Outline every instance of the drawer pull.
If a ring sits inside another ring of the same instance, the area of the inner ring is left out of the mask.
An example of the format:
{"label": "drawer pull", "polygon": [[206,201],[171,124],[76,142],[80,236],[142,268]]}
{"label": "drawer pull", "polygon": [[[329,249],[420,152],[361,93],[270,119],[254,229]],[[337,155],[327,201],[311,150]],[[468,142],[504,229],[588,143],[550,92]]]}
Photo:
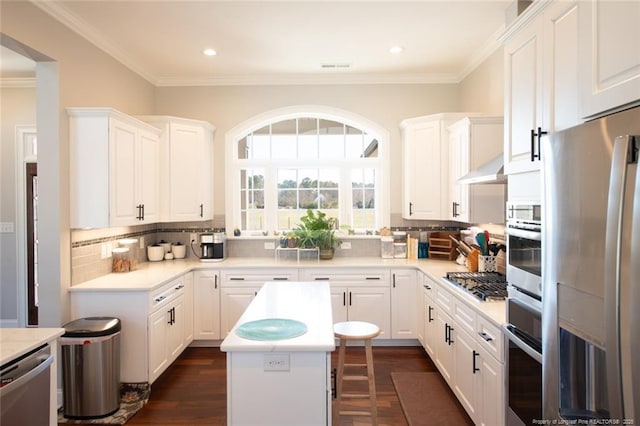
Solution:
{"label": "drawer pull", "polygon": [[493,340],[494,339],[485,332],[480,332],[478,333],[481,338],[487,342],[489,342]]}
{"label": "drawer pull", "polygon": [[379,280],[382,278],[378,277],[367,277],[364,279],[369,280]]}
{"label": "drawer pull", "polygon": [[175,290],[179,290],[185,287],[183,286],[185,285],[181,284],[179,285],[174,288]]}
{"label": "drawer pull", "polygon": [[288,279],[288,277],[275,277],[274,276],[273,281],[287,281]]}
{"label": "drawer pull", "polygon": [[232,281],[243,281],[244,279],[244,277],[230,277],[229,279]]}
{"label": "drawer pull", "polygon": [[315,277],[314,280],[319,281],[329,281],[329,278],[327,277]]}
{"label": "drawer pull", "polygon": [[156,298],[155,297],[155,301],[156,303],[160,302],[166,298],[166,296],[160,296]]}
{"label": "drawer pull", "polygon": [[424,284],[423,287],[427,290],[432,290],[432,289],[428,284]]}

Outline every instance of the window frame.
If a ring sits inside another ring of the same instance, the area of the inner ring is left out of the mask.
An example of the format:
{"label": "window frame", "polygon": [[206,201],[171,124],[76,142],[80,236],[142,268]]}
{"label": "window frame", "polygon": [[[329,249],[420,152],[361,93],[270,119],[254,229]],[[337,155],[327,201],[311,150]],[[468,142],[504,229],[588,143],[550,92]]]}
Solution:
{"label": "window frame", "polygon": [[[389,226],[390,220],[390,137],[387,129],[361,116],[348,111],[336,108],[316,105],[300,105],[272,110],[253,117],[237,125],[225,133],[225,224],[227,235],[233,235],[233,230],[241,225],[241,186],[239,169],[245,168],[265,170],[264,200],[265,204],[265,222],[264,229],[270,233],[277,229],[277,178],[276,173],[278,168],[319,168],[324,167],[339,168],[341,176],[350,172],[353,167],[358,165],[359,159],[330,160],[318,159],[301,159],[257,160],[239,159],[237,155],[237,143],[248,134],[270,124],[296,118],[313,118],[337,121],[375,136],[378,141],[378,148],[376,182],[376,186],[380,188],[376,200],[376,220],[380,227]],[[340,206],[352,197],[340,192]],[[370,158],[362,161],[362,168],[371,168],[372,162]],[[340,223],[348,223],[345,211],[341,209]],[[245,235],[253,236],[262,235],[260,231],[247,231]],[[349,185],[346,191],[352,191]]]}

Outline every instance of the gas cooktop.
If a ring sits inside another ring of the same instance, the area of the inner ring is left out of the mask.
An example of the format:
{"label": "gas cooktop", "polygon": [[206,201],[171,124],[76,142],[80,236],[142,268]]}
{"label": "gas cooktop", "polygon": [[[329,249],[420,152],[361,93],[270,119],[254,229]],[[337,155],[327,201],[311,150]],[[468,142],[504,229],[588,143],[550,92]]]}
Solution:
{"label": "gas cooktop", "polygon": [[451,283],[462,288],[482,301],[499,301],[504,300],[507,296],[507,281],[505,276],[496,272],[447,272],[445,278]]}

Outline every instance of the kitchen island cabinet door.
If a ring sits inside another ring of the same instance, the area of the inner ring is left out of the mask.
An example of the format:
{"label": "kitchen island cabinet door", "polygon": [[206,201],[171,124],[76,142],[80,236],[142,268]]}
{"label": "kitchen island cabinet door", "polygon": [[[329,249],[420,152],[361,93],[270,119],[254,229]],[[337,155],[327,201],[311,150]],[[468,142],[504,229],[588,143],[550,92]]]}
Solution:
{"label": "kitchen island cabinet door", "polygon": [[479,415],[476,398],[477,394],[476,388],[480,386],[480,379],[479,370],[476,371],[477,365],[480,361],[477,354],[475,340],[462,330],[462,329],[457,323],[456,328],[452,333],[452,337],[454,350],[454,361],[455,379],[454,392],[469,415],[473,419],[474,423],[478,424]]}

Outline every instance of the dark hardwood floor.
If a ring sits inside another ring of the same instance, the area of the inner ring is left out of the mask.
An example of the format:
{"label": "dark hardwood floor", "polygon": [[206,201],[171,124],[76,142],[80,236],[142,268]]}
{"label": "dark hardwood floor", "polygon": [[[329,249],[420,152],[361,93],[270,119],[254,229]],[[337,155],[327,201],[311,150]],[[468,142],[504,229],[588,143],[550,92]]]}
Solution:
{"label": "dark hardwood floor", "polygon": [[[217,348],[187,348],[183,353],[152,386],[151,398],[147,404],[126,425],[184,426],[189,425],[226,425],[226,365],[225,354]],[[402,426],[407,424],[390,376],[390,372],[411,371],[436,371],[436,367],[421,347],[374,347],[373,352],[376,378],[379,424],[384,425]],[[357,426],[370,424],[369,417],[341,417],[339,426]],[[362,347],[349,347],[347,353],[347,362],[361,362],[364,358],[364,351]],[[332,354],[332,365],[337,365],[337,353]],[[456,397],[451,393],[451,399]]]}

